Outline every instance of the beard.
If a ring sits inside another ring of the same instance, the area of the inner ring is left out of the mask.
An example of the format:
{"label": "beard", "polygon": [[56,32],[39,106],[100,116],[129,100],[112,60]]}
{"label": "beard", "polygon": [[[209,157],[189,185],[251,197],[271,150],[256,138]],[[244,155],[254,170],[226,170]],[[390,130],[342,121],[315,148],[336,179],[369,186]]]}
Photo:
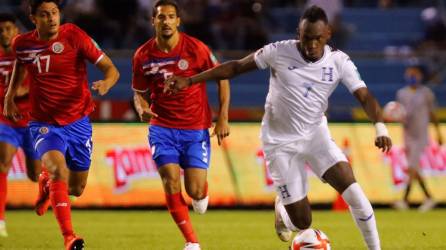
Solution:
{"label": "beard", "polygon": [[171,34],[162,34],[161,37],[165,40],[169,40],[173,35],[173,33],[169,33]]}

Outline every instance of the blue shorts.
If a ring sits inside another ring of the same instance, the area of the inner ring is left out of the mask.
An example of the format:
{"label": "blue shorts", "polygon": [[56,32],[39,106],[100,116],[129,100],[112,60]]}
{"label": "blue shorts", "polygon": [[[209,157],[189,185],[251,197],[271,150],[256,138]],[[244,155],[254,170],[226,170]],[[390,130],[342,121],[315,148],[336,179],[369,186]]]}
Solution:
{"label": "blue shorts", "polygon": [[73,171],[88,171],[91,163],[92,145],[92,127],[87,116],[67,125],[62,126],[39,122],[30,122],[29,125],[34,147],[38,154],[39,158],[41,158],[43,154],[49,151],[54,150],[60,151],[65,157],[69,169]]}
{"label": "blue shorts", "polygon": [[210,155],[210,139],[208,129],[198,130],[192,130],[168,128],[152,125],[149,128],[149,134],[148,138],[154,160],[158,167],[162,166],[169,163],[179,164],[183,169],[192,167],[206,169],[209,167]]}
{"label": "blue shorts", "polygon": [[29,127],[17,127],[17,128],[9,126],[5,124],[0,124],[0,141],[12,145],[16,148],[22,148],[27,158],[34,160],[40,159],[39,157],[34,149],[30,132]]}

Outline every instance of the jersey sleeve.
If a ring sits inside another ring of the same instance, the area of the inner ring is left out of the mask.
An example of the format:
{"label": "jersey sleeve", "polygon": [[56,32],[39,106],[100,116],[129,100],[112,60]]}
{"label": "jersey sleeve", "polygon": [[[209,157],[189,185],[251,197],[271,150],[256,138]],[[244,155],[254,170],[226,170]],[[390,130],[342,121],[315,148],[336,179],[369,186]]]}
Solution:
{"label": "jersey sleeve", "polygon": [[219,65],[219,63],[217,59],[210,49],[204,44],[200,42],[198,45],[199,47],[199,53],[200,59],[204,60],[203,61],[200,68],[203,71],[210,69],[218,65]]}
{"label": "jersey sleeve", "polygon": [[90,63],[95,64],[96,64],[103,58],[104,54],[101,50],[98,44],[85,32],[79,28],[76,27],[75,32],[75,36],[74,36],[76,40],[77,46],[80,52]]}
{"label": "jersey sleeve", "polygon": [[20,36],[19,34],[18,36],[14,37],[12,41],[12,52],[14,56],[17,60],[17,63],[23,64],[29,59],[30,61],[30,58],[27,58],[25,54],[23,53],[18,52],[17,49],[20,45],[21,41]]}
{"label": "jersey sleeve", "polygon": [[350,93],[353,93],[358,89],[366,86],[365,82],[362,80],[360,75],[356,67],[349,57],[347,57],[343,67],[342,69],[341,82],[346,86]]}
{"label": "jersey sleeve", "polygon": [[134,91],[141,92],[145,92],[148,90],[148,86],[145,79],[141,61],[139,57],[138,58],[139,53],[139,49],[135,54],[132,60],[132,88]]}
{"label": "jersey sleeve", "polygon": [[265,69],[269,67],[274,67],[274,60],[277,53],[277,48],[278,44],[276,43],[271,43],[267,45],[266,45],[262,48],[258,50],[254,53],[254,59],[256,64],[259,69]]}

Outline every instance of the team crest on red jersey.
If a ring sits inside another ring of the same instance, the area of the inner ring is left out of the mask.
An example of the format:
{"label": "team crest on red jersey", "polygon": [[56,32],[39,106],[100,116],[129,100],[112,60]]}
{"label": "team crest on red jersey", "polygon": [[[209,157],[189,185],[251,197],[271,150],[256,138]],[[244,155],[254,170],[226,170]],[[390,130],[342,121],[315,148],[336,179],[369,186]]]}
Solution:
{"label": "team crest on red jersey", "polygon": [[188,61],[184,59],[182,59],[178,61],[178,65],[179,69],[184,70],[188,69],[189,65]]}
{"label": "team crest on red jersey", "polygon": [[49,128],[47,127],[40,127],[39,129],[39,133],[42,134],[47,134],[49,132]]}
{"label": "team crest on red jersey", "polygon": [[53,52],[57,54],[58,54],[62,53],[64,49],[64,45],[63,44],[59,42],[54,42],[56,43],[53,43],[51,47]]}

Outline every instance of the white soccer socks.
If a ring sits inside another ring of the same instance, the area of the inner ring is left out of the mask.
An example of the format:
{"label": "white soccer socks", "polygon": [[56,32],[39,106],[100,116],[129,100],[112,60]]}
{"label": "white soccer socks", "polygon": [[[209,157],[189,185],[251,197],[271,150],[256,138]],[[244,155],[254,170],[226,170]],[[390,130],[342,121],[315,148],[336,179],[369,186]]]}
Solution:
{"label": "white soccer socks", "polygon": [[206,197],[200,200],[196,200],[192,199],[192,205],[195,212],[199,214],[204,214],[206,212],[208,205],[209,200],[209,196],[206,196]]}
{"label": "white soccer socks", "polygon": [[358,183],[352,183],[342,194],[342,196],[348,205],[352,215],[356,224],[359,228],[367,245],[369,250],[381,250],[380,242],[378,233],[374,214],[373,209],[370,202],[365,195],[363,191]]}
{"label": "white soccer socks", "polygon": [[187,242],[185,245],[185,246],[183,250],[201,250],[200,245],[199,243],[195,243]]}
{"label": "white soccer socks", "polygon": [[[276,197],[275,202],[275,230],[280,240],[287,242],[291,239],[292,233],[292,231],[297,231],[297,229],[292,223],[279,197]],[[295,230],[292,229],[294,228]]]}

